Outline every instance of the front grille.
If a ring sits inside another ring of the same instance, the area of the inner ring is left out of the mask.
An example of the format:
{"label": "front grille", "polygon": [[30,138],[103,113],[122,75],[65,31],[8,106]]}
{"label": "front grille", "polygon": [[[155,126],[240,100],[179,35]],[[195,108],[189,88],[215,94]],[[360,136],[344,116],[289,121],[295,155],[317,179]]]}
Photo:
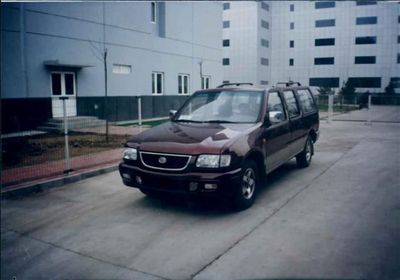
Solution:
{"label": "front grille", "polygon": [[184,170],[188,165],[190,161],[191,157],[190,155],[186,155],[166,154],[162,153],[144,152],[139,152],[140,158],[143,165],[147,167],[160,170],[164,170],[179,171]]}

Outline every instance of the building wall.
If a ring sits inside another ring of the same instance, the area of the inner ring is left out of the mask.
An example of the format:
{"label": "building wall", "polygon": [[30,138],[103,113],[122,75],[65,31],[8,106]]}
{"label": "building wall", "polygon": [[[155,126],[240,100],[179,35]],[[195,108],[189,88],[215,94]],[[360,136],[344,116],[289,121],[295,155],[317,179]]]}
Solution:
{"label": "building wall", "polygon": [[[165,96],[178,96],[178,73],[189,74],[190,78],[189,89],[190,93],[201,88],[200,67],[202,61],[202,74],[211,76],[211,86],[217,86],[222,82],[221,49],[221,38],[222,4],[210,2],[157,2],[157,24],[151,22],[151,2],[96,2],[77,2],[69,3],[3,3],[1,11],[2,28],[1,35],[1,80],[2,103],[8,99],[29,98],[51,98],[50,79],[51,68],[46,68],[43,62],[57,60],[62,64],[91,66],[71,69],[76,73],[76,86],[77,102],[86,102],[90,107],[96,104],[88,104],[88,97],[98,98],[104,96],[104,71],[101,50],[107,47],[108,59],[108,96],[112,98],[151,95],[152,89],[152,71],[164,72],[164,95],[153,97],[162,101]],[[131,65],[131,74],[113,74],[113,64]],[[23,57],[25,57],[26,76],[23,70]],[[79,108],[77,114],[85,112]],[[25,31],[20,33],[21,25]],[[78,108],[85,106],[77,104]],[[86,97],[85,101],[79,100]]]}
{"label": "building wall", "polygon": [[224,81],[235,82],[250,82],[256,84],[260,84],[260,78],[267,75],[267,71],[262,68],[268,68],[264,66],[261,68],[260,59],[264,51],[259,48],[261,35],[268,38],[268,30],[261,30],[261,18],[266,20],[267,16],[266,10],[264,13],[259,10],[260,3],[256,2],[249,2],[240,1],[236,2],[230,2],[230,8],[223,11],[223,21],[230,21],[230,28],[223,28],[223,39],[230,39],[230,47],[223,47],[223,57],[230,59],[230,65],[223,65],[224,77]]}
{"label": "building wall", "polygon": [[[281,2],[272,2],[273,15],[272,50],[272,65],[271,80],[273,84],[281,80],[293,80],[308,85],[311,78],[330,77],[339,77],[339,88],[350,77],[381,77],[381,86],[374,88],[359,88],[358,91],[383,92],[392,77],[400,77],[400,65],[397,61],[397,55],[400,51],[400,45],[397,40],[400,33],[400,26],[398,22],[398,17],[400,13],[400,5],[395,2],[379,2],[375,5],[365,5],[357,6],[355,1],[335,1],[335,7],[331,8],[315,9],[315,2],[307,1],[285,1]],[[377,44],[355,45],[355,38],[363,36],[377,36]],[[377,24],[356,25],[356,17],[377,16]],[[355,64],[355,56],[376,56],[376,64]],[[335,38],[335,46],[315,46],[316,38]],[[320,57],[334,57],[334,65],[314,65],[314,59]],[[335,27],[315,27],[315,21],[322,19],[335,19]],[[294,58],[294,66],[289,66],[289,58]],[[294,22],[295,26],[294,31],[289,28],[290,22]],[[289,47],[289,40],[294,40],[294,48]],[[291,13],[289,4],[294,4],[295,10]]]}
{"label": "building wall", "polygon": [[[358,91],[383,92],[391,78],[400,77],[400,65],[397,57],[400,52],[400,46],[398,37],[400,33],[399,17],[400,13],[400,5],[396,2],[379,2],[375,5],[364,5],[358,6],[355,1],[336,1],[333,8],[315,9],[315,3],[320,1],[265,1],[269,6],[269,13],[262,9],[260,2],[230,2],[230,9],[224,10],[223,15],[224,20],[230,20],[231,28],[222,29],[224,37],[231,37],[233,42],[230,47],[223,48],[223,56],[231,59],[231,66],[224,66],[224,79],[233,82],[245,80],[258,83],[262,80],[268,80],[270,85],[283,81],[291,80],[300,82],[305,85],[309,85],[311,78],[339,78],[338,88],[349,78],[368,77],[381,77],[380,87],[368,88],[358,88]],[[361,36],[377,36],[377,43],[370,45],[355,45],[355,38]],[[377,16],[377,24],[356,25],[356,17]],[[376,56],[376,64],[355,64],[355,56]],[[335,46],[314,46],[317,38],[335,38]],[[314,59],[321,57],[334,57],[334,65],[314,65]],[[335,19],[335,26],[315,28],[315,21],[323,19]],[[269,30],[261,29],[259,22],[262,16],[270,23]],[[269,67],[260,67],[259,59],[264,56],[269,57]],[[269,48],[262,47],[259,40],[261,36],[266,36],[269,41]],[[291,39],[294,43],[294,48],[289,47]],[[289,59],[293,59],[293,66],[289,65]],[[243,32],[242,25],[250,32]],[[294,29],[290,29],[290,23],[294,23]],[[292,4],[294,11],[289,10]],[[257,40],[253,39],[258,36]]]}

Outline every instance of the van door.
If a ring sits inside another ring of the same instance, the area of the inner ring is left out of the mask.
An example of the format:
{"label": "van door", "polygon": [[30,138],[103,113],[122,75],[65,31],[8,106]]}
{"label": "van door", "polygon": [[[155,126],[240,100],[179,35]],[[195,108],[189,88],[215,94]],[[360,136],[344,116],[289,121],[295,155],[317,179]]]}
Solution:
{"label": "van door", "polygon": [[264,145],[264,150],[266,158],[266,165],[267,173],[272,171],[287,161],[287,149],[286,151],[287,144],[290,140],[290,130],[288,116],[282,101],[282,97],[278,91],[269,92],[267,102],[267,110],[266,114],[269,114],[270,118],[268,127],[266,127],[262,134],[263,141]]}
{"label": "van door", "polygon": [[291,136],[288,145],[288,157],[293,157],[302,151],[304,146],[306,133],[304,129],[304,126],[299,105],[298,101],[293,90],[287,89],[283,91],[284,100],[286,104],[289,117],[289,123]]}

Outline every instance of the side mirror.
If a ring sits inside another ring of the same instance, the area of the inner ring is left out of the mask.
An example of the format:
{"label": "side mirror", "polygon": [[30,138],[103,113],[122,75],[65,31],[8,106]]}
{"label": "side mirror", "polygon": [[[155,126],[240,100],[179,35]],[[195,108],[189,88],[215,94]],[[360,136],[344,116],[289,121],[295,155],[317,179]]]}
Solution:
{"label": "side mirror", "polygon": [[269,114],[269,123],[271,124],[275,124],[281,122],[284,118],[284,116],[282,112],[280,111],[270,111]]}
{"label": "side mirror", "polygon": [[173,120],[177,112],[177,110],[170,110],[169,112],[169,116],[170,120]]}

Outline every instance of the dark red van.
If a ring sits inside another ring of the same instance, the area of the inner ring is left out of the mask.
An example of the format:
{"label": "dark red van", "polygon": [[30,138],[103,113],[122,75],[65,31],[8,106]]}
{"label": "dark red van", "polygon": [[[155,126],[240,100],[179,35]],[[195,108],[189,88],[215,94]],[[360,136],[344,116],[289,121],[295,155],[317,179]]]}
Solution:
{"label": "dark red van", "polygon": [[238,84],[225,84],[213,89],[197,91],[190,97],[178,111],[170,111],[170,121],[133,136],[126,144],[123,159],[119,167],[120,173],[125,185],[138,188],[145,194],[152,195],[164,192],[190,194],[220,194],[230,196],[233,205],[238,209],[245,209],[252,205],[261,179],[267,174],[294,157],[300,167],[307,167],[310,163],[314,152],[313,145],[318,139],[319,131],[319,121],[318,110],[311,91],[308,87],[291,84],[264,89],[240,83]]}

